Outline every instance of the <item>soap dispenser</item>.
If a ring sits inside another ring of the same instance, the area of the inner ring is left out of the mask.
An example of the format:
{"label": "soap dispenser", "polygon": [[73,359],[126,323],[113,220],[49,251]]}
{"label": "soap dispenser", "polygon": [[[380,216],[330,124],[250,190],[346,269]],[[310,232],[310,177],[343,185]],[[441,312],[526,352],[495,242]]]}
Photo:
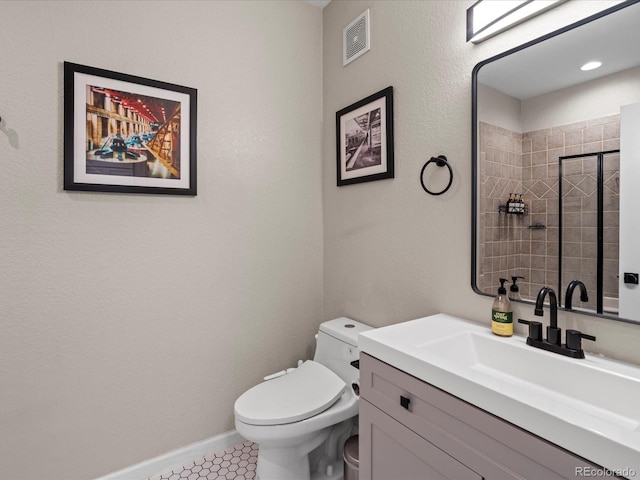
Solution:
{"label": "soap dispenser", "polygon": [[520,279],[524,279],[524,277],[520,276],[512,276],[511,278],[513,283],[510,287],[510,291],[509,296],[510,300],[520,300],[521,298],[519,291],[519,287],[517,284],[517,280]]}
{"label": "soap dispenser", "polygon": [[513,315],[507,291],[504,285],[507,279],[503,278],[499,279],[501,285],[498,289],[498,294],[493,303],[492,308],[492,332],[497,335],[502,336],[512,336],[513,332]]}

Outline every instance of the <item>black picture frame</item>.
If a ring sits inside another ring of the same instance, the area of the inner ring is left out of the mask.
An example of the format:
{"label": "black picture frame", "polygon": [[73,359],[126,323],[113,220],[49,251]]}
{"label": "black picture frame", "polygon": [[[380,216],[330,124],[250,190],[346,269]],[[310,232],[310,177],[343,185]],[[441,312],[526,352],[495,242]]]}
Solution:
{"label": "black picture frame", "polygon": [[393,117],[393,87],[390,86],[340,110],[336,114],[337,186],[341,186],[390,178],[394,178]]}
{"label": "black picture frame", "polygon": [[64,62],[64,190],[131,193],[187,195],[197,195],[197,89],[69,62]]}

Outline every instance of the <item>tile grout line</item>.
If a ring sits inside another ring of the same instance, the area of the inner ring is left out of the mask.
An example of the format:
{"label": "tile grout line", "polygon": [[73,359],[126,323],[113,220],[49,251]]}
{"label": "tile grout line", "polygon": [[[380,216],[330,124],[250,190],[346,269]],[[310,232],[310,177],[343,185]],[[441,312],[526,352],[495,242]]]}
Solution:
{"label": "tile grout line", "polygon": [[146,479],[148,480],[242,480],[255,479],[258,450],[258,445],[249,440],[239,444],[197,459],[182,466]]}

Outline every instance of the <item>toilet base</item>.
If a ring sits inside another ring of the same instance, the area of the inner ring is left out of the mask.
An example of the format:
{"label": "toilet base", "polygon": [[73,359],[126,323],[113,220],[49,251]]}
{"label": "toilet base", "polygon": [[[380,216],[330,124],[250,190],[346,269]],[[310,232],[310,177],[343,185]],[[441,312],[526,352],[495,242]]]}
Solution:
{"label": "toilet base", "polygon": [[310,480],[344,480],[344,471],[343,461],[337,461],[332,462],[331,466],[333,474],[329,476],[326,471],[315,471],[311,473]]}
{"label": "toilet base", "polygon": [[[324,471],[313,471],[308,478],[311,480],[344,480],[344,465],[342,461],[336,460],[330,464],[329,468]],[[273,466],[269,466],[270,472],[267,477],[263,478],[260,474],[260,468],[258,468],[256,480],[269,480],[269,476],[273,473],[271,470]],[[304,469],[302,473],[298,472],[299,475],[303,475],[302,477],[290,477],[295,479],[304,478],[307,473],[308,475],[308,465],[305,471]],[[293,473],[291,470],[291,465],[284,474],[289,475]],[[281,479],[285,477],[277,477]]]}
{"label": "toilet base", "polygon": [[332,429],[328,427],[317,432],[313,432],[295,439],[295,444],[291,446],[290,441],[273,443],[267,442],[259,444],[256,478],[262,480],[311,480],[310,471],[309,453],[325,442]]}
{"label": "toilet base", "polygon": [[354,425],[355,418],[351,418],[338,424],[309,435],[305,438],[298,438],[294,446],[279,444],[274,445],[269,443],[259,444],[256,475],[256,480],[343,480],[344,476],[343,468],[342,447],[347,438],[351,435]]}

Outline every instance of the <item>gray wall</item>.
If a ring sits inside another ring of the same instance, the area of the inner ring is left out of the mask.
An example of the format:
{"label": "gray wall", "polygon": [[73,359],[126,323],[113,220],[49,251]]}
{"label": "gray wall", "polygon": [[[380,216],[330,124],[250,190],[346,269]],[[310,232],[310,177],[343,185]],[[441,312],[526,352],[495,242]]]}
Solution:
{"label": "gray wall", "polygon": [[[107,473],[232,429],[234,399],[265,375],[290,366],[312,354],[313,335],[322,319],[322,215],[320,173],[322,105],[322,10],[301,2],[84,2],[17,2],[2,2],[0,17],[0,113],[5,133],[0,132],[0,226],[0,330],[0,477],[10,479],[87,479]],[[198,195],[194,198],[70,192],[62,191],[63,60],[198,88]]]}
{"label": "gray wall", "polygon": [[[298,1],[256,2],[3,2],[0,18],[0,115],[3,119],[0,152],[4,173],[0,178],[0,284],[2,316],[0,343],[0,476],[8,478],[92,478],[232,429],[234,398],[264,375],[310,356],[318,322],[345,314],[378,327],[442,311],[489,324],[491,299],[474,294],[470,287],[471,69],[481,60],[569,22],[612,2],[571,2],[477,47],[464,42],[465,9],[474,2],[334,1],[322,11]],[[199,88],[198,167],[200,192],[196,198],[75,193],[62,191],[62,64],[65,60]],[[389,85],[394,85],[396,179],[339,188],[335,186],[335,111]],[[606,353],[639,363],[639,327],[584,317],[560,315],[560,321],[598,336],[597,346]],[[366,8],[371,8],[372,50],[344,69],[341,60],[341,30]],[[445,153],[456,172],[452,189],[441,197],[430,197],[420,189],[418,173],[428,157]],[[113,10],[132,21],[119,29],[111,29]],[[519,307],[516,314],[530,319],[533,309]],[[10,143],[17,134],[18,149]]]}

